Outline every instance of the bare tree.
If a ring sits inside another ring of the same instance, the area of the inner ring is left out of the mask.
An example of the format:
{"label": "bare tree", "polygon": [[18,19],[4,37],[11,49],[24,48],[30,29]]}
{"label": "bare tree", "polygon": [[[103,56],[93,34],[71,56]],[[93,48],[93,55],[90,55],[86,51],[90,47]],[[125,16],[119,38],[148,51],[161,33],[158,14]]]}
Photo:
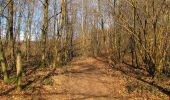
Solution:
{"label": "bare tree", "polygon": [[10,38],[9,36],[10,41],[9,45],[10,43],[10,49],[11,47],[10,51],[10,55],[13,60],[14,58],[14,41],[13,28],[13,13],[14,15],[13,7],[14,1],[12,0],[8,0],[9,4],[8,9],[9,9],[9,13],[8,24],[8,30],[9,34]]}
{"label": "bare tree", "polygon": [[44,67],[46,64],[46,44],[47,46],[46,42],[47,44],[47,39],[48,27],[49,17],[48,16],[48,12],[49,0],[45,0],[43,6],[43,11],[44,15],[43,22],[42,35],[42,50],[43,48],[42,53],[43,53],[42,56],[42,61]]}

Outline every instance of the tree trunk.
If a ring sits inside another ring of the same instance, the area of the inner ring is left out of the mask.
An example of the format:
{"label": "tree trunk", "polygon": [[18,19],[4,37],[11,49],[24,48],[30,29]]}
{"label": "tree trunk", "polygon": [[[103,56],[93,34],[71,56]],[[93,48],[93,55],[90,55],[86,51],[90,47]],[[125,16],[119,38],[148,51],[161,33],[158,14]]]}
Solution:
{"label": "tree trunk", "polygon": [[43,67],[46,66],[46,47],[47,43],[46,45],[47,41],[48,27],[48,19],[49,21],[48,16],[48,12],[49,0],[45,0],[44,2],[43,11],[44,15],[43,22],[42,35],[42,50],[43,48],[42,53],[43,53],[42,56],[42,65]]}
{"label": "tree trunk", "polygon": [[[18,32],[17,30],[18,35],[18,39],[17,43],[18,41],[17,52],[16,62],[17,76],[17,90],[21,91],[19,90],[21,90],[21,86],[22,72],[22,67],[21,54],[21,50],[20,49],[21,45],[20,40],[20,36],[21,22],[21,11],[22,11],[20,6],[19,15],[20,15],[18,19]],[[19,4],[22,2],[19,0]]]}
{"label": "tree trunk", "polygon": [[18,49],[20,48],[18,48],[16,60],[17,76],[17,90],[21,91],[19,90],[21,90],[21,86],[22,72],[22,68],[21,55],[21,51]]}
{"label": "tree trunk", "polygon": [[9,45],[10,49],[10,55],[13,60],[14,60],[15,56],[14,55],[14,43],[13,30],[13,13],[14,15],[13,6],[14,1],[12,0],[8,0],[9,4],[9,8],[8,6],[9,12],[9,17],[8,22],[9,20],[8,25],[9,23],[8,27],[9,37],[10,35],[9,41],[9,43],[10,47]]}
{"label": "tree trunk", "polygon": [[7,63],[5,58],[3,49],[2,45],[2,41],[0,39],[0,61],[2,69],[3,77],[5,83],[9,82],[8,81],[7,67]]}

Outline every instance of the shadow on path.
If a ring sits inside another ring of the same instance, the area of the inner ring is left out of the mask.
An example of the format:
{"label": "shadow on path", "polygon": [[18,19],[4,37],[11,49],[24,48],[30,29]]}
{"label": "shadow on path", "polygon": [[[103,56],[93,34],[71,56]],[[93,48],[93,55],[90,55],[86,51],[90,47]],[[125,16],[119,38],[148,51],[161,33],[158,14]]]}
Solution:
{"label": "shadow on path", "polygon": [[[137,79],[138,80],[139,80],[156,88],[160,91],[168,96],[170,96],[170,90],[167,89],[156,84],[157,83],[150,82],[144,79],[141,78],[144,77],[148,77],[149,75],[143,72],[145,71],[142,69],[138,69],[124,62],[125,63],[120,66],[115,65],[111,65],[112,69],[115,70],[120,71],[126,75]],[[107,60],[103,60],[96,58],[94,58],[100,61],[104,61],[102,62],[109,64]]]}

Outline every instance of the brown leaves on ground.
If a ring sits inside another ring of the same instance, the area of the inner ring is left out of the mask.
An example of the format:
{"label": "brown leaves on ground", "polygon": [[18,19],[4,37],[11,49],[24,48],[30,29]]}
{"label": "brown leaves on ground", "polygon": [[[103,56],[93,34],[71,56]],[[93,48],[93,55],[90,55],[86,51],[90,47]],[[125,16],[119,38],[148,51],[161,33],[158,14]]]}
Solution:
{"label": "brown leaves on ground", "polygon": [[[34,73],[30,74],[27,80],[23,93],[18,93],[18,95],[14,95],[17,94],[15,91],[11,92],[9,96],[7,98],[10,96],[12,99],[17,98],[23,99],[48,100],[85,100],[121,100],[141,100],[150,99],[163,100],[161,99],[167,100],[170,98],[169,97],[158,89],[153,85],[147,83],[137,78],[137,74],[142,75],[144,76],[146,73],[141,74],[140,70],[128,69],[128,67],[123,64],[119,64],[114,66],[111,66],[106,63],[106,59],[100,58],[84,57],[80,57],[82,58],[75,58],[71,63],[66,66],[59,68],[58,68],[54,71],[50,69],[52,68],[47,68],[37,69]],[[5,99],[6,96],[2,97]]]}
{"label": "brown leaves on ground", "polygon": [[[168,99],[168,96],[167,96],[152,86],[149,85],[137,79],[129,77],[119,70],[117,70],[110,66],[104,62],[104,59],[100,58],[84,57],[86,58],[81,57],[83,58],[77,58],[72,61],[69,65],[59,69],[55,72],[60,74],[53,76],[54,81],[54,85],[45,87],[46,90],[53,95],[47,95],[46,97],[51,100],[79,100],[83,99],[92,100],[109,100],[118,99],[122,100],[133,99],[161,99]],[[131,88],[133,88],[130,93],[129,92]]]}

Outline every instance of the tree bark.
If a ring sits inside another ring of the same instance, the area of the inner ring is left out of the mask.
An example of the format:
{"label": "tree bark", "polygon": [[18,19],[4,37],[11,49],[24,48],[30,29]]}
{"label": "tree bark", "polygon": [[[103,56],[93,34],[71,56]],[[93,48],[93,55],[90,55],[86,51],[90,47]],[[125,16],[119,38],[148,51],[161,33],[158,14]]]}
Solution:
{"label": "tree bark", "polygon": [[48,19],[49,21],[48,16],[48,12],[49,0],[44,0],[43,11],[44,15],[43,22],[42,35],[42,50],[43,48],[42,53],[43,53],[42,56],[42,66],[46,66],[46,52],[47,48],[46,50],[47,41],[48,27],[48,21],[49,23]]}
{"label": "tree bark", "polygon": [[14,42],[13,29],[13,16],[14,12],[13,9],[13,5],[14,1],[12,0],[8,0],[9,4],[9,8],[8,6],[9,12],[9,14],[8,25],[9,23],[8,27],[9,37],[10,35],[9,40],[9,44],[10,46],[9,45],[10,49],[10,55],[13,60],[15,58],[14,53]]}

